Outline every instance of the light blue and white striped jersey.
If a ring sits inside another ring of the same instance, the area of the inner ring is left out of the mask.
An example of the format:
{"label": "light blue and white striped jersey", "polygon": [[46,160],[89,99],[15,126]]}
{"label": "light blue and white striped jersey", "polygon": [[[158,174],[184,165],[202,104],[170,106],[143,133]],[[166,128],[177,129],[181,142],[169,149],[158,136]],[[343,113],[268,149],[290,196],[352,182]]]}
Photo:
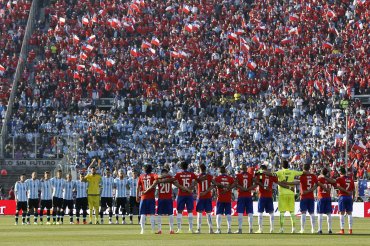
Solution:
{"label": "light blue and white striped jersey", "polygon": [[128,179],[129,186],[130,188],[129,192],[130,196],[135,197],[136,197],[136,193],[137,187],[138,178],[135,179],[132,177]]}
{"label": "light blue and white striped jersey", "polygon": [[63,198],[63,188],[65,180],[66,179],[60,178],[55,177],[51,179],[53,187],[53,197],[62,198]]}
{"label": "light blue and white striped jersey", "polygon": [[14,191],[15,193],[15,199],[20,202],[27,202],[27,184],[24,182],[19,181],[17,182],[16,182]]}
{"label": "light blue and white striped jersey", "polygon": [[74,182],[74,186],[76,190],[76,198],[87,198],[87,194],[88,182],[84,182],[79,180]]}
{"label": "light blue and white striped jersey", "polygon": [[49,180],[41,180],[40,182],[41,196],[41,200],[52,200],[52,184],[51,179],[47,179]]}
{"label": "light blue and white striped jersey", "polygon": [[27,184],[27,195],[29,199],[39,199],[40,181],[41,180],[35,179],[36,180],[30,179],[29,179],[24,182]]}
{"label": "light blue and white striped jersey", "polygon": [[114,181],[114,183],[116,191],[115,196],[117,198],[127,197],[127,190],[126,185],[128,184],[128,180],[125,176],[122,180],[120,178],[116,178]]}
{"label": "light blue and white striped jersey", "polygon": [[110,198],[113,197],[113,187],[114,181],[113,177],[102,177],[101,181],[102,187],[101,197],[106,197]]}
{"label": "light blue and white striped jersey", "polygon": [[72,180],[70,181],[65,180],[65,182],[63,188],[63,199],[66,200],[73,200],[73,194],[74,182]]}

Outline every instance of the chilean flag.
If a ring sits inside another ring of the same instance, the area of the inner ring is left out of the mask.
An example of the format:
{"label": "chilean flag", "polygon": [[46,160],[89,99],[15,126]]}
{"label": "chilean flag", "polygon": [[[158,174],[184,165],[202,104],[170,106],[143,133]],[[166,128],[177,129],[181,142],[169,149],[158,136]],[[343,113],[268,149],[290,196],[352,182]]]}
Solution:
{"label": "chilean flag", "polygon": [[185,26],[185,30],[188,32],[192,32],[193,28],[192,24],[188,24],[186,25]]}
{"label": "chilean flag", "polygon": [[109,67],[111,67],[115,64],[115,60],[109,58],[108,60],[107,58],[106,65]]}
{"label": "chilean flag", "polygon": [[299,21],[299,16],[297,14],[293,14],[289,16],[289,20],[293,22]]}
{"label": "chilean flag", "polygon": [[134,57],[139,57],[140,55],[140,54],[137,50],[136,48],[132,48],[130,51],[130,54]]}
{"label": "chilean flag", "polygon": [[194,31],[198,31],[200,29],[200,25],[196,23],[193,23],[192,26],[192,30]]}
{"label": "chilean flag", "polygon": [[178,52],[174,51],[170,51],[170,56],[174,58],[179,58],[180,56],[180,54]]}
{"label": "chilean flag", "polygon": [[110,19],[110,24],[112,28],[118,28],[120,25],[120,21],[118,19],[114,18],[111,20]]}
{"label": "chilean flag", "polygon": [[183,51],[179,51],[178,53],[178,57],[180,58],[184,58],[182,59],[187,58],[189,57],[189,54]]}
{"label": "chilean flag", "polygon": [[250,50],[249,44],[248,46],[246,43],[241,43],[240,46],[240,48],[243,52],[248,53]]}
{"label": "chilean flag", "polygon": [[142,46],[141,44],[141,48],[144,50],[145,49],[151,48],[151,43],[147,42],[148,41],[143,41]]}
{"label": "chilean flag", "polygon": [[88,45],[82,47],[83,50],[90,52],[94,49],[94,47],[88,44]]}
{"label": "chilean flag", "polygon": [[3,73],[5,72],[6,68],[4,66],[0,65],[0,72]]}
{"label": "chilean flag", "polygon": [[333,44],[329,43],[330,42],[326,42],[322,44],[324,45],[322,47],[325,49],[332,49],[333,48]]}
{"label": "chilean flag", "polygon": [[68,62],[76,62],[77,60],[77,56],[69,56],[67,59]]}
{"label": "chilean flag", "polygon": [[260,25],[255,28],[257,30],[266,30],[266,26],[264,25]]}
{"label": "chilean flag", "polygon": [[78,44],[80,41],[79,37],[77,35],[73,35],[73,42]]}
{"label": "chilean flag", "polygon": [[252,37],[252,41],[257,44],[260,42],[259,37],[256,35]]}
{"label": "chilean flag", "polygon": [[282,45],[287,44],[289,44],[293,41],[289,38],[283,38],[285,39],[281,40],[281,43]]}
{"label": "chilean flag", "polygon": [[60,17],[59,19],[59,23],[63,26],[64,25],[66,20],[64,19],[66,18]]}
{"label": "chilean flag", "polygon": [[275,46],[275,53],[278,54],[284,54],[285,53],[284,49],[278,46]]}
{"label": "chilean flag", "polygon": [[80,71],[85,69],[85,65],[79,65],[81,64],[77,65],[77,70]]}
{"label": "chilean flag", "polygon": [[242,29],[237,29],[236,33],[237,35],[241,35],[245,33],[246,32]]}
{"label": "chilean flag", "polygon": [[[125,22],[124,21],[123,25],[125,29],[129,32],[134,32],[135,29],[133,25],[129,23]],[[118,28],[118,25],[117,26]]]}
{"label": "chilean flag", "polygon": [[87,26],[88,24],[89,26],[89,19],[85,17],[83,18],[82,19],[82,24]]}
{"label": "chilean flag", "polygon": [[156,46],[159,47],[160,45],[160,41],[157,39],[159,38],[153,37],[151,41],[151,44]]}
{"label": "chilean flag", "polygon": [[229,39],[234,41],[234,42],[238,41],[238,35],[235,33],[231,33],[227,35],[229,36],[228,37]]}
{"label": "chilean flag", "polygon": [[95,41],[96,40],[96,36],[95,35],[91,35],[87,40],[88,43],[91,43]]}
{"label": "chilean flag", "polygon": [[248,60],[247,67],[252,70],[255,70],[257,68],[257,64],[253,61],[252,60]]}
{"label": "chilean flag", "polygon": [[131,7],[131,10],[132,8],[135,12],[140,13],[141,13],[141,10],[137,4],[133,3],[132,3],[130,7]]}
{"label": "chilean flag", "polygon": [[330,10],[328,10],[327,15],[329,18],[333,18],[336,17],[336,13],[334,11]]}
{"label": "chilean flag", "polygon": [[147,49],[153,54],[151,55],[155,55],[156,51],[152,48]]}
{"label": "chilean flag", "polygon": [[88,57],[84,52],[81,52],[80,57],[80,59],[85,61]]}
{"label": "chilean flag", "polygon": [[187,14],[188,14],[192,11],[191,10],[190,6],[186,5],[184,5],[182,9],[183,12]]}

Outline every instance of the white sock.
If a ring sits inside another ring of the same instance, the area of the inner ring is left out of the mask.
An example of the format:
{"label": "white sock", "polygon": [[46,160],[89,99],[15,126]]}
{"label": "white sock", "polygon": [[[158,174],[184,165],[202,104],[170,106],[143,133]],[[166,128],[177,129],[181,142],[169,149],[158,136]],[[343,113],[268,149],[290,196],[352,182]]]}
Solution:
{"label": "white sock", "polygon": [[221,214],[217,214],[216,217],[216,221],[217,229],[220,230],[221,229],[222,215]]}
{"label": "white sock", "polygon": [[189,230],[193,230],[193,214],[191,210],[188,215],[189,226]]}
{"label": "white sock", "polygon": [[238,229],[242,230],[240,229],[242,229],[243,219],[243,213],[238,213]]}
{"label": "white sock", "polygon": [[249,229],[250,231],[253,227],[253,215],[251,212],[249,215],[248,213],[248,219]]}
{"label": "white sock", "polygon": [[179,230],[181,230],[182,222],[182,214],[179,213],[177,216],[177,225]]}
{"label": "white sock", "polygon": [[351,231],[353,223],[353,218],[352,214],[350,215],[348,215],[348,220],[349,228]]}
{"label": "white sock", "polygon": [[197,229],[201,230],[200,229],[202,224],[202,213],[199,213],[198,211],[197,216]]}
{"label": "white sock", "polygon": [[232,228],[231,227],[232,218],[230,214],[228,214],[227,216],[226,214],[227,220],[227,222],[228,230]]}
{"label": "white sock", "polygon": [[315,228],[315,218],[314,214],[310,214],[311,229],[313,232]]}
{"label": "white sock", "polygon": [[151,228],[153,232],[155,229],[155,216],[154,215],[150,215],[150,218]]}
{"label": "white sock", "polygon": [[331,214],[327,214],[328,231],[329,229],[331,232],[332,228],[332,215]]}
{"label": "white sock", "polygon": [[323,214],[318,214],[318,231],[322,231],[322,224]]}
{"label": "white sock", "polygon": [[173,215],[169,215],[169,221],[170,231],[173,231],[174,223],[174,216]]}
{"label": "white sock", "polygon": [[272,213],[274,212],[270,213],[270,231],[273,231],[274,229],[274,213]]}
{"label": "white sock", "polygon": [[301,215],[301,230],[304,231],[305,229],[306,218],[306,214],[305,213]]}
{"label": "white sock", "polygon": [[141,215],[140,221],[141,229],[144,230],[145,226],[146,215]]}
{"label": "white sock", "polygon": [[341,214],[340,217],[340,229],[343,230],[344,228],[344,215]]}
{"label": "white sock", "polygon": [[263,231],[263,213],[259,213],[258,216],[258,220],[259,230],[262,231]]}
{"label": "white sock", "polygon": [[212,221],[212,217],[211,213],[207,213],[207,222],[210,229],[212,229],[213,225]]}
{"label": "white sock", "polygon": [[162,229],[162,224],[161,226],[162,222],[162,216],[160,215],[158,215],[157,218],[158,231],[161,231]]}

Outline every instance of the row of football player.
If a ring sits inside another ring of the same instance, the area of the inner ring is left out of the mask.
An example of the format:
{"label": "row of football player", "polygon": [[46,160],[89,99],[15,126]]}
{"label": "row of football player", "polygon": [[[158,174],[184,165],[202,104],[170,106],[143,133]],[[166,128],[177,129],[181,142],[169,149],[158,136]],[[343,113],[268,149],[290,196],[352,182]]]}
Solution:
{"label": "row of football player", "polygon": [[[34,214],[34,224],[38,224],[38,209],[40,209],[40,223],[43,224],[43,214],[46,208],[47,224],[50,224],[51,210],[52,212],[53,224],[62,223],[67,208],[69,209],[70,223],[73,224],[73,209],[75,206],[76,212],[77,223],[80,223],[80,213],[82,209],[83,221],[86,224],[86,220],[88,205],[89,183],[81,173],[79,180],[73,181],[70,174],[66,174],[66,179],[62,178],[62,171],[58,170],[55,178],[50,178],[50,172],[45,172],[43,179],[37,179],[37,173],[34,172],[31,179],[26,179],[24,173],[20,177],[20,181],[16,182],[15,187],[16,204],[15,224],[18,224],[19,211],[22,210],[22,223],[25,224],[27,219],[27,224],[30,224],[30,215]],[[117,178],[113,179],[109,170],[108,170],[105,177],[102,177],[100,183],[98,184],[101,189],[101,208],[99,213],[102,220],[103,218],[103,213],[109,206],[109,211],[110,223],[112,223],[112,215],[113,193],[115,193],[115,199],[116,207],[115,211],[116,219],[117,224],[121,209],[122,224],[125,224],[126,204],[129,203],[130,223],[132,223],[132,217],[133,210],[139,205],[136,201],[137,173],[133,172],[130,178],[126,177],[122,171],[120,171]],[[74,205],[73,193],[75,193],[75,203]]]}
{"label": "row of football player", "polygon": [[[253,212],[252,191],[257,187],[259,192],[258,211],[258,221],[259,229],[256,233],[263,233],[263,211],[270,215],[270,233],[274,232],[274,211],[272,195],[272,188],[274,183],[279,185],[279,194],[278,207],[280,214],[280,233],[284,233],[284,216],[286,212],[290,213],[292,225],[292,233],[296,233],[294,216],[295,206],[295,185],[300,185],[300,189],[301,233],[305,232],[306,215],[308,211],[311,222],[311,232],[315,233],[315,220],[314,209],[315,205],[314,192],[318,188],[318,201],[317,205],[318,219],[318,233],[322,235],[322,223],[323,215],[327,214],[328,228],[328,233],[332,234],[332,221],[331,190],[333,186],[338,190],[340,218],[340,234],[344,234],[344,216],[347,212],[349,225],[349,233],[352,234],[352,210],[354,183],[352,178],[346,175],[346,169],[341,167],[339,179],[332,179],[328,177],[328,171],[325,167],[318,178],[310,172],[310,165],[305,165],[303,172],[288,169],[289,165],[285,160],[282,169],[274,173],[269,172],[264,164],[255,174],[249,172],[246,165],[241,166],[242,172],[233,177],[227,175],[225,167],[220,167],[220,176],[214,177],[207,173],[205,164],[200,165],[198,175],[187,171],[189,165],[185,162],[181,163],[181,171],[173,177],[168,174],[168,170],[163,169],[161,175],[153,174],[151,165],[145,166],[145,173],[139,177],[137,191],[137,201],[140,201],[139,213],[141,217],[141,235],[144,231],[146,217],[150,215],[151,228],[153,233],[155,229],[155,189],[159,188],[157,217],[158,233],[162,234],[162,215],[169,215],[170,234],[174,233],[174,222],[172,196],[172,184],[179,188],[177,200],[177,233],[182,233],[182,213],[186,206],[188,212],[189,232],[200,233],[202,221],[202,212],[206,213],[210,233],[214,233],[211,213],[212,209],[212,190],[217,189],[216,218],[217,229],[215,233],[221,233],[222,214],[227,216],[227,233],[231,233],[231,192],[235,187],[238,191],[237,209],[238,217],[238,229],[235,233],[242,233],[244,212],[248,214],[249,233],[253,233]],[[193,232],[193,190],[197,187],[198,196],[196,204],[197,220],[197,229]]]}

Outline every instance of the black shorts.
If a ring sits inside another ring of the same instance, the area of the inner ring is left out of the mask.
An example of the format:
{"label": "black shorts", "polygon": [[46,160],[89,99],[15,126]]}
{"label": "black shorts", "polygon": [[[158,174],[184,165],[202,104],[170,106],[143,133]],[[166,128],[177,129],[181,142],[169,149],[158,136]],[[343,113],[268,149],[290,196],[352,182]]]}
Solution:
{"label": "black shorts", "polygon": [[52,207],[52,200],[41,200],[40,204],[40,208],[41,210],[45,208],[47,209],[51,209]]}
{"label": "black shorts", "polygon": [[31,209],[35,208],[37,210],[39,207],[39,199],[29,199],[28,202],[28,208]]}
{"label": "black shorts", "polygon": [[53,201],[52,201],[54,209],[55,208],[62,208],[63,206],[63,200],[62,198],[54,197],[53,196]]}
{"label": "black shorts", "polygon": [[100,202],[101,207],[112,207],[113,205],[113,198],[109,197],[101,197],[101,204]]}
{"label": "black shorts", "polygon": [[122,209],[126,209],[127,199],[126,197],[118,197],[120,198],[116,198],[116,205],[114,205],[118,208],[121,207]]}
{"label": "black shorts", "polygon": [[16,210],[19,210],[17,211],[22,210],[24,214],[25,213],[27,212],[27,202],[25,201],[20,201],[18,202],[17,202],[16,206]]}
{"label": "black shorts", "polygon": [[139,203],[136,201],[136,197],[132,196],[130,196],[129,199],[129,209],[131,214],[133,212],[131,211],[135,208],[138,208],[139,207]]}
{"label": "black shorts", "polygon": [[87,210],[88,206],[88,201],[87,197],[83,197],[85,198],[76,198],[76,206],[75,206],[78,211],[82,209],[83,210]]}
{"label": "black shorts", "polygon": [[67,207],[70,211],[71,210],[73,209],[73,204],[74,206],[73,200],[63,200],[63,209],[64,211]]}

